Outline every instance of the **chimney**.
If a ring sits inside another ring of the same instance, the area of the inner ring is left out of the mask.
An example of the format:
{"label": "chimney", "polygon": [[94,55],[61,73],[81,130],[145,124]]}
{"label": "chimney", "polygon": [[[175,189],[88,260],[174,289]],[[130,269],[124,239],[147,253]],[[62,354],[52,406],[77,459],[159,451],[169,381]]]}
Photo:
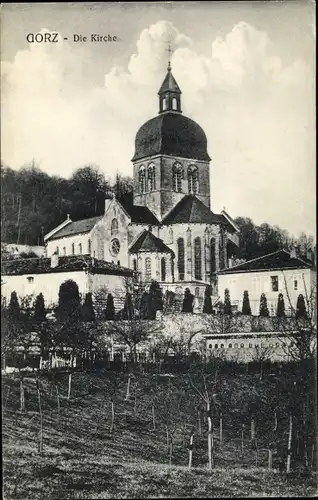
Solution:
{"label": "chimney", "polygon": [[51,262],[50,266],[52,269],[57,267],[59,264],[59,257],[57,253],[55,252],[56,253],[52,254],[51,258]]}
{"label": "chimney", "polygon": [[294,245],[290,251],[290,258],[297,258],[297,251],[295,246]]}

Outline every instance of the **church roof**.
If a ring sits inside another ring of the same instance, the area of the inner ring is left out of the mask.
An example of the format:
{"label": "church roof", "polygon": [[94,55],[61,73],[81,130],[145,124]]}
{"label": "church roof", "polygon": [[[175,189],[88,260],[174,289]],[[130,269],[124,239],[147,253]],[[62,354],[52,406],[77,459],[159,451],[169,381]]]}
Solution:
{"label": "church roof", "polygon": [[150,225],[156,226],[160,225],[159,221],[154,214],[150,211],[148,207],[134,205],[130,202],[126,202],[121,200],[120,203],[125,210],[131,218],[131,222]]}
{"label": "church roof", "polygon": [[105,274],[114,275],[133,276],[133,270],[112,263],[94,258],[87,254],[88,255],[62,256],[58,258],[58,265],[52,269],[51,264],[51,258],[41,258],[19,259],[10,260],[6,261],[2,261],[1,271],[3,275],[11,276],[16,275],[30,275],[65,272],[66,272],[87,270],[93,274]]}
{"label": "church roof", "polygon": [[172,74],[171,70],[169,68],[166,76],[162,84],[158,93],[159,95],[168,91],[169,91],[181,94],[181,91],[175,79]]}
{"label": "church roof", "polygon": [[207,151],[207,138],[202,128],[194,121],[186,117],[180,113],[172,112],[164,112],[149,120],[138,130],[135,140],[135,153],[132,161],[133,161],[159,154],[206,161],[211,161]]}
{"label": "church roof", "polygon": [[48,239],[52,240],[57,239],[64,237],[70,236],[81,233],[85,233],[90,232],[98,221],[102,219],[103,215],[91,218],[75,221],[73,221],[69,224],[59,230],[50,237]]}
{"label": "church roof", "polygon": [[273,270],[279,271],[285,269],[299,269],[313,268],[313,263],[304,258],[291,256],[290,252],[285,250],[279,250],[277,251],[245,262],[219,272],[219,274],[232,274],[244,272],[264,271]]}
{"label": "church roof", "polygon": [[189,194],[183,197],[171,211],[167,215],[162,222],[163,225],[186,223],[218,224],[229,225],[228,221],[221,215],[215,214],[200,200],[194,195]]}
{"label": "church roof", "polygon": [[157,237],[152,233],[150,231],[144,230],[132,246],[129,251],[130,253],[147,252],[174,253],[162,240]]}

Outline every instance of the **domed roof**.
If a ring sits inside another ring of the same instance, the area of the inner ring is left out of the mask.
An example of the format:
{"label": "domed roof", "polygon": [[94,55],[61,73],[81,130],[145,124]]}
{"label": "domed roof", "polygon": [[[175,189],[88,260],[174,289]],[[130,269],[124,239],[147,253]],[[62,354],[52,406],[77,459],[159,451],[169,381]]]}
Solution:
{"label": "domed roof", "polygon": [[199,160],[209,161],[210,159],[207,150],[207,138],[202,128],[194,121],[177,112],[164,112],[146,122],[139,130],[136,135],[135,144],[135,154],[131,161],[134,161],[154,155],[161,154]]}

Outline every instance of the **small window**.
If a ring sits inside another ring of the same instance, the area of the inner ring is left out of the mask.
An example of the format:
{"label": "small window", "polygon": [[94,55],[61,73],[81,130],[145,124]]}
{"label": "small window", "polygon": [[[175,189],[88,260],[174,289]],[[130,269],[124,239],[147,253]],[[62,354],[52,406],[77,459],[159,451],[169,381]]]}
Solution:
{"label": "small window", "polygon": [[117,263],[118,266],[120,266],[120,260],[118,260]]}
{"label": "small window", "polygon": [[224,344],[221,344],[220,347],[222,350],[224,348]]}
{"label": "small window", "polygon": [[209,348],[212,349],[213,345],[212,347],[212,344],[209,344]]}
{"label": "small window", "polygon": [[76,254],[75,253],[75,246],[73,242],[72,244],[72,255]]}
{"label": "small window", "polygon": [[151,260],[148,256],[145,260],[145,277],[146,281],[150,281],[151,279]]}
{"label": "small window", "polygon": [[251,343],[249,343],[249,348],[253,348],[253,344]]}
{"label": "small window", "polygon": [[34,281],[34,277],[27,277],[27,280],[29,284],[33,283]]}
{"label": "small window", "polygon": [[82,245],[83,244],[79,243],[78,248],[79,253],[81,256],[82,252]]}
{"label": "small window", "polygon": [[235,343],[234,346],[234,348],[238,348],[238,343]]}
{"label": "small window", "polygon": [[88,239],[88,253],[91,254],[91,241],[92,240]]}
{"label": "small window", "polygon": [[66,253],[66,247],[63,247],[63,254],[65,257]]}
{"label": "small window", "polygon": [[111,236],[116,235],[117,235],[118,231],[118,222],[116,218],[114,218],[111,223]]}
{"label": "small window", "polygon": [[279,291],[278,290],[278,276],[271,276],[271,290],[275,292]]}
{"label": "small window", "polygon": [[59,255],[59,247],[56,247],[55,253],[57,254],[55,255]]}
{"label": "small window", "polygon": [[242,348],[244,348],[244,343],[241,343],[240,346]]}
{"label": "small window", "polygon": [[294,280],[294,290],[298,290],[298,280]]}
{"label": "small window", "polygon": [[215,349],[218,349],[218,344],[215,344]]}
{"label": "small window", "polygon": [[230,343],[228,346],[228,348],[232,348],[232,344]]}

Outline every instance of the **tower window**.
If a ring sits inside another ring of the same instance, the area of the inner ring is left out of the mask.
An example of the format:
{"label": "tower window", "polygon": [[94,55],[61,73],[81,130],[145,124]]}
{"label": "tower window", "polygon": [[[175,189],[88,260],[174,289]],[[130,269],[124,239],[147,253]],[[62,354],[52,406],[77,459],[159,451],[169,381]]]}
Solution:
{"label": "tower window", "polygon": [[185,275],[185,257],[184,242],[183,238],[179,238],[177,241],[178,255],[178,268],[179,280],[183,282]]}
{"label": "tower window", "polygon": [[139,170],[139,189],[140,193],[144,193],[145,191],[145,167],[143,166],[141,166]]}
{"label": "tower window", "polygon": [[161,261],[161,279],[163,282],[166,281],[166,263],[165,258],[162,258]]}
{"label": "tower window", "polygon": [[155,188],[155,167],[154,165],[150,165],[148,168],[147,173],[148,187],[148,191],[153,191]]}
{"label": "tower window", "polygon": [[111,227],[111,236],[116,235],[118,232],[118,221],[115,217],[113,220],[112,218]]}
{"label": "tower window", "polygon": [[151,279],[151,260],[148,256],[145,260],[145,277],[146,281],[150,281]]}
{"label": "tower window", "polygon": [[198,187],[198,170],[196,166],[190,166],[188,169],[188,189],[189,193],[196,194],[197,194],[199,190]]}
{"label": "tower window", "polygon": [[175,164],[173,167],[173,187],[174,191],[181,192],[182,192],[182,185],[183,173],[183,169],[181,164]]}
{"label": "tower window", "polygon": [[172,100],[172,108],[173,110],[177,110],[177,101],[176,97],[173,97]]}
{"label": "tower window", "polygon": [[194,255],[195,263],[194,261],[195,269],[195,279],[199,279],[200,281],[202,278],[202,270],[201,272],[202,267],[201,244],[201,240],[198,236],[194,241]]}

